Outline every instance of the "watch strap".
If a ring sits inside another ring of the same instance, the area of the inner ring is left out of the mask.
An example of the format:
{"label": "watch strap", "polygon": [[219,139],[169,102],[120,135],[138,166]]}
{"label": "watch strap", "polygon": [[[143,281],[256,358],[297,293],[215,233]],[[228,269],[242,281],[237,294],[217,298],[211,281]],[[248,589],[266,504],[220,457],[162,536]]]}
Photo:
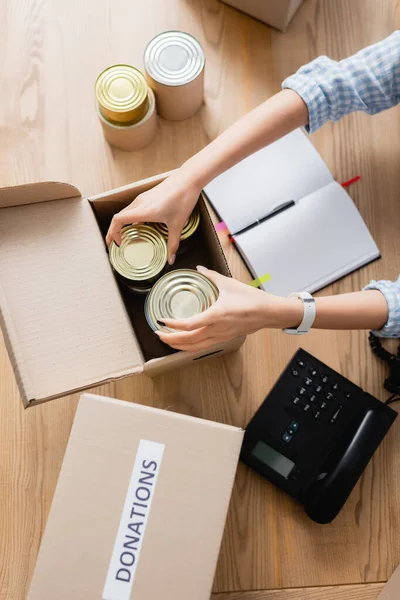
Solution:
{"label": "watch strap", "polygon": [[297,329],[284,329],[284,332],[290,334],[300,335],[304,334],[308,332],[312,326],[315,320],[316,314],[316,308],[315,299],[309,293],[305,292],[296,292],[289,295],[288,298],[298,298],[302,300],[303,304],[304,311],[303,318],[300,324]]}

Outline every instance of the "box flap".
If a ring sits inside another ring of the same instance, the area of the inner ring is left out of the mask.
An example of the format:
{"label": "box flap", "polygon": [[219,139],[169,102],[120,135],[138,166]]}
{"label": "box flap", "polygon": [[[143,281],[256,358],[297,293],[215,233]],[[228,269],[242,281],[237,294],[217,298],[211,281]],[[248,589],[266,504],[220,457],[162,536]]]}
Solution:
{"label": "box flap", "polygon": [[290,21],[293,17],[296,11],[302,2],[302,0],[222,0],[226,3],[242,11],[247,14],[256,18],[280,30],[285,31]]}
{"label": "box flap", "polygon": [[377,600],[398,600],[400,596],[400,564],[395,570],[382,591],[378,596]]}
{"label": "box flap", "polygon": [[[209,600],[243,434],[239,428],[116,400],[85,394],[80,400],[41,546],[35,571],[28,596],[29,600],[78,600],[122,598],[126,600]],[[145,454],[139,451],[144,444],[149,448]]]}
{"label": "box flap", "polygon": [[287,19],[286,28],[291,21],[301,4],[303,0],[291,0],[289,7]]}
{"label": "box flap", "polygon": [[59,182],[43,182],[39,183],[28,184],[3,188],[0,188],[0,208],[36,203],[41,202],[81,196],[79,190],[74,186],[70,184]]}
{"label": "box flap", "polygon": [[[61,184],[37,184],[0,191],[0,201],[5,208],[0,208],[0,319],[9,353],[25,405],[33,401],[41,401],[143,370],[143,359],[109,264],[104,243],[88,200],[76,196],[66,199],[67,195],[78,191],[74,187]],[[45,202],[38,202],[43,188]],[[59,191],[63,200],[52,199]]]}

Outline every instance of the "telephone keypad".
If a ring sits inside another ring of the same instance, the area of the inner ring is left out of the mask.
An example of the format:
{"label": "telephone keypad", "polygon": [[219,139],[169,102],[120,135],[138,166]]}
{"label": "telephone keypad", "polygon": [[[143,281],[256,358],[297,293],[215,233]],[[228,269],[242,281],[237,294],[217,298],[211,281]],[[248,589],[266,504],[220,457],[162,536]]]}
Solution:
{"label": "telephone keypad", "polygon": [[307,361],[297,358],[291,366],[290,370],[294,379],[300,376],[299,368],[302,370],[307,369],[308,375],[304,375],[301,386],[296,386],[291,401],[294,410],[298,411],[307,420],[311,418],[316,421],[326,421],[333,425],[338,421],[342,411],[344,409],[343,400],[352,398],[348,390],[341,391],[339,382],[335,380],[335,371],[329,372],[329,376],[326,372],[319,372],[316,367],[308,364]]}

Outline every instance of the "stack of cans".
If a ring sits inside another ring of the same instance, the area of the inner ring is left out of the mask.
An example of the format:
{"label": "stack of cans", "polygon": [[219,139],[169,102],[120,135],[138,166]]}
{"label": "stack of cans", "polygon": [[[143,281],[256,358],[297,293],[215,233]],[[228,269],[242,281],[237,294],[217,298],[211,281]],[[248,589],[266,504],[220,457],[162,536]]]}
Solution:
{"label": "stack of cans", "polygon": [[[150,327],[154,330],[169,330],[158,323],[164,319],[173,318],[186,318],[202,312],[210,307],[218,299],[218,289],[206,276],[192,269],[177,269],[167,272],[167,244],[168,230],[165,224],[158,223],[125,226],[121,232],[121,245],[119,246],[113,242],[110,247],[109,258],[112,266],[122,284],[132,292],[139,294],[148,294],[145,303],[145,316]],[[200,213],[197,207],[189,218],[182,231],[181,238],[185,251],[190,250],[194,234],[198,229],[200,221]]]}
{"label": "stack of cans", "polygon": [[155,136],[157,127],[157,110],[162,118],[174,121],[184,120],[194,115],[202,105],[204,96],[204,74],[205,56],[201,45],[192,35],[178,31],[168,31],[159,34],[148,43],[144,55],[145,74],[131,65],[119,64],[108,67],[98,76],[95,87],[98,114],[103,130],[104,135],[109,144],[126,151],[137,150],[149,144]]}
{"label": "stack of cans", "polygon": [[156,133],[157,123],[154,93],[148,85],[143,73],[134,67],[129,65],[120,64],[111,66],[103,71],[96,80],[95,90],[98,116],[100,120],[105,138],[111,145],[126,151],[136,150],[145,146],[151,142]]}

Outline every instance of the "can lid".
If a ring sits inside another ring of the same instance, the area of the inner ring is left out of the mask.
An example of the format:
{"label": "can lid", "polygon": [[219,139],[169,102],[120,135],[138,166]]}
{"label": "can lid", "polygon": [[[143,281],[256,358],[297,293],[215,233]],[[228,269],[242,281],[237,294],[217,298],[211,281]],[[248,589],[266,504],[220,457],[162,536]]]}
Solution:
{"label": "can lid", "polygon": [[149,75],[156,81],[163,84],[171,86],[177,86],[184,85],[195,79],[200,74],[204,67],[205,61],[205,57],[203,49],[199,42],[191,35],[180,31],[167,31],[158,35],[149,42],[145,50],[144,57],[144,61],[145,67]]}
{"label": "can lid", "polygon": [[166,264],[167,260],[167,245],[165,240],[160,233],[148,225],[128,225],[121,230],[121,244],[119,248],[113,241],[110,247],[109,256],[110,261],[114,269],[122,276],[132,281],[144,281],[152,278],[156,276],[162,271]]}
{"label": "can lid", "polygon": [[109,67],[102,72],[97,78],[95,86],[95,92],[101,114],[110,121],[120,125],[128,124],[132,124],[142,119],[148,110],[148,84],[142,72],[131,65],[119,64]]}
{"label": "can lid", "polygon": [[154,331],[159,330],[173,332],[171,328],[160,326],[157,320],[189,318],[206,310],[218,300],[219,290],[215,284],[203,274],[191,269],[177,269],[166,274],[156,282],[146,299],[145,310],[146,318],[150,326]]}
{"label": "can lid", "polygon": [[[196,208],[190,215],[188,220],[184,226],[181,233],[180,240],[182,241],[187,239],[194,234],[198,227],[200,222],[200,211]],[[162,234],[165,239],[168,239],[168,226],[164,223],[152,223],[153,227]]]}

